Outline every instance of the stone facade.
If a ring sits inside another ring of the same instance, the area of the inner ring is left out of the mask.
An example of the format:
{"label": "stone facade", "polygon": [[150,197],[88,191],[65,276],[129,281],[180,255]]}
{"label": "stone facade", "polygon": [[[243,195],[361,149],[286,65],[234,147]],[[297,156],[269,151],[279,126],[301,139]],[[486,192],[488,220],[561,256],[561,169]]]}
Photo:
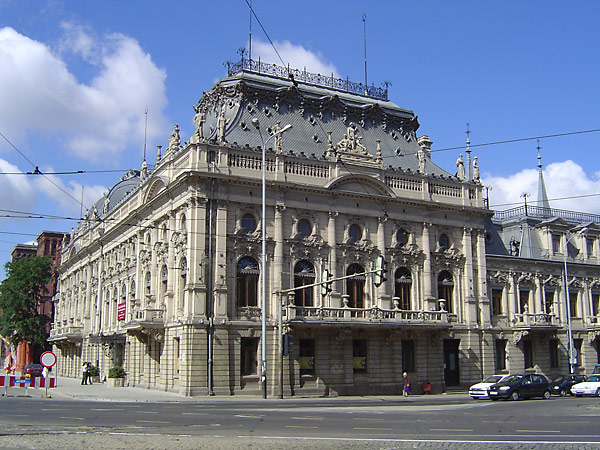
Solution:
{"label": "stone facade", "polygon": [[[417,393],[426,381],[437,392],[471,383],[494,372],[534,370],[550,374],[553,369],[540,341],[557,340],[559,369],[565,370],[565,321],[558,293],[551,317],[542,317],[537,291],[532,295],[529,310],[516,310],[515,291],[527,278],[532,288],[560,276],[560,264],[550,259],[544,266],[531,259],[502,254],[502,224],[490,221],[494,213],[484,207],[480,180],[454,177],[431,161],[431,141],[425,136],[417,140],[418,121],[412,111],[397,107],[384,96],[366,96],[323,82],[303,82],[243,64],[203,96],[194,108],[196,132],[182,145],[177,124],[163,155],[159,149],[155,166],[128,172],[86,215],[63,254],[55,320],[51,336],[59,358],[58,375],[78,376],[81,361],[96,361],[104,375],[114,363],[125,367],[128,384],[189,394],[260,394],[261,339],[265,339],[268,394],[296,395],[401,393],[403,371],[407,371]],[[596,259],[574,264],[574,275],[592,290],[599,275]],[[387,280],[378,286],[371,271],[379,255],[387,261]],[[594,359],[591,335],[584,315],[582,324],[584,358]],[[492,315],[492,289],[502,285],[503,313]],[[525,367],[522,344],[534,340],[535,366]],[[266,217],[262,220],[262,190],[263,148],[265,161]],[[497,365],[498,345],[506,343],[505,366]],[[330,287],[299,287],[327,281],[329,273],[335,280]],[[266,335],[261,334],[262,307],[266,315]],[[265,235],[266,261],[262,261],[262,231]],[[283,341],[294,344],[284,357]],[[265,304],[261,300],[263,276]]]}

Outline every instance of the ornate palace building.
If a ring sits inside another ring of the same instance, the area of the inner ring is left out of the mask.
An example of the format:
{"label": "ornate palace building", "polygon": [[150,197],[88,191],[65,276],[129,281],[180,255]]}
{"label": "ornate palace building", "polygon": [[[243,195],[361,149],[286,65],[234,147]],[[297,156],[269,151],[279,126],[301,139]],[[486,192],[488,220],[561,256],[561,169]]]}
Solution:
{"label": "ornate palace building", "polygon": [[[477,161],[458,159],[456,176],[433,163],[429,137],[416,137],[419,124],[414,113],[388,101],[387,90],[247,60],[229,67],[228,75],[202,96],[195,108],[195,133],[182,145],[177,124],[164,151],[159,146],[155,166],[130,171],[88,211],[63,250],[59,293],[55,296],[56,317],[50,337],[58,354],[58,375],[78,376],[81,361],[96,361],[104,375],[115,364],[125,367],[127,385],[174,391],[186,395],[261,393],[261,346],[265,342],[268,395],[401,393],[403,371],[409,374],[416,392],[430,387],[434,393],[471,383],[495,372],[536,372],[551,375],[569,370],[568,323],[572,324],[575,369],[581,371],[598,361],[598,298],[600,279],[597,216],[554,210],[546,205],[495,213],[485,206]],[[387,263],[387,280],[380,283],[371,271],[381,255]],[[565,309],[564,260],[568,262],[569,309]],[[266,218],[262,213],[262,187],[266,188]],[[331,278],[337,280],[326,286],[311,286]],[[266,334],[260,329],[263,312],[266,319]]]}

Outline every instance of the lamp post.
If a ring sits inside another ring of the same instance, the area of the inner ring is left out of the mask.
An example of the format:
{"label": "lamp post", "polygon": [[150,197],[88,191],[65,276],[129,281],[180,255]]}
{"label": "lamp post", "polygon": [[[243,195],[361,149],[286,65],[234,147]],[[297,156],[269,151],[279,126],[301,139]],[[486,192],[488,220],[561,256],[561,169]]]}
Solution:
{"label": "lamp post", "polygon": [[257,129],[262,145],[262,218],[261,233],[262,249],[261,256],[262,260],[261,265],[261,277],[262,281],[261,286],[261,381],[263,398],[267,399],[267,377],[266,344],[266,149],[265,147],[267,142],[291,128],[291,124],[286,125],[272,134],[265,142],[260,129],[260,124],[258,118],[252,118],[252,124]]}
{"label": "lamp post", "polygon": [[568,244],[574,237],[583,233],[587,232],[587,228],[583,228],[578,231],[566,239],[564,251],[564,269],[565,303],[567,323],[568,351],[570,374],[574,373],[575,362],[573,352],[574,351],[573,346],[572,331],[571,322],[570,299],[568,281],[568,271],[567,267],[568,249]]}

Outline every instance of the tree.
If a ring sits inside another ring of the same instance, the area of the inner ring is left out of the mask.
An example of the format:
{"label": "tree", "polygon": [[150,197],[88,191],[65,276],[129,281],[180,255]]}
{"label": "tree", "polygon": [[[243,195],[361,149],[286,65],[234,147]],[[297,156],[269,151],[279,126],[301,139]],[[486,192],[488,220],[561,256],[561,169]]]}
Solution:
{"label": "tree", "polygon": [[41,313],[42,309],[43,296],[47,291],[46,285],[51,279],[51,263],[49,257],[37,257],[23,258],[5,264],[6,277],[0,285],[0,334],[10,341],[12,345],[16,346],[21,342],[27,342],[38,348],[45,348],[47,341],[47,325],[50,319],[47,315]]}

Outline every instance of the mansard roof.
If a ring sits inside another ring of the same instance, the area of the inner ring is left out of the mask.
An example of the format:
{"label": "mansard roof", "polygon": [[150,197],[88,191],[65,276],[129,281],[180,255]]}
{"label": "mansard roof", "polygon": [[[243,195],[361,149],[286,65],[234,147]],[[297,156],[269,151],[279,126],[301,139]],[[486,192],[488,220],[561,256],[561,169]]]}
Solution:
{"label": "mansard roof", "polygon": [[[253,118],[258,120],[267,149],[274,148],[274,140],[269,138],[275,127],[291,124],[292,128],[282,136],[282,152],[321,159],[327,158],[328,149],[343,147],[348,134],[352,133],[365,157],[372,159],[378,158],[384,167],[398,167],[416,172],[418,168],[417,153],[419,149],[416,132],[419,127],[418,119],[411,110],[402,108],[385,98],[378,98],[328,86],[247,70],[241,70],[221,80],[199,100],[196,109],[205,115],[201,134],[209,140],[220,141],[218,126],[219,115],[223,112],[225,123],[225,142],[254,148],[262,146],[261,138],[253,125]],[[427,158],[426,174],[452,176]]]}

